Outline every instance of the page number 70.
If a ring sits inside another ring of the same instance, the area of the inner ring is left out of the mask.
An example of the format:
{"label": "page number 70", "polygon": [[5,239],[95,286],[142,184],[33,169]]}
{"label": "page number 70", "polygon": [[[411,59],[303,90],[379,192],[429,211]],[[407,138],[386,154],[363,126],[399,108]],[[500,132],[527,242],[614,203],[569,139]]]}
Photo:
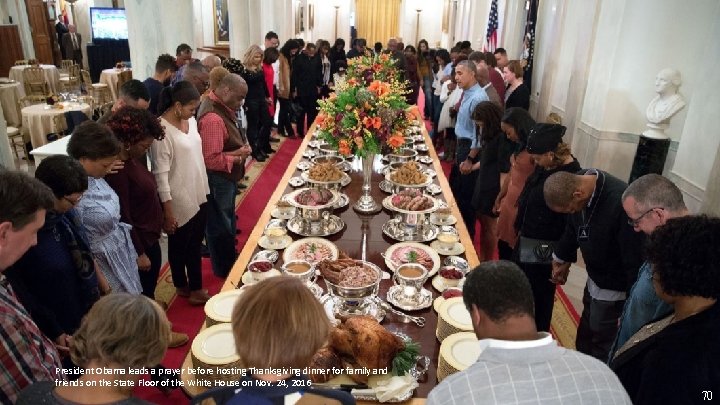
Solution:
{"label": "page number 70", "polygon": [[706,390],[701,392],[703,393],[703,400],[706,401],[710,401],[713,399],[712,395],[712,391]]}

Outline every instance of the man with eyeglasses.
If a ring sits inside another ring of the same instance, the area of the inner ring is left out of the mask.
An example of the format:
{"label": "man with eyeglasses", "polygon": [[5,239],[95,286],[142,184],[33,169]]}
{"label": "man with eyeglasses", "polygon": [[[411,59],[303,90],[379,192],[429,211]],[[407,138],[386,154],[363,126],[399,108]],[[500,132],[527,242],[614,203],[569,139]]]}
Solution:
{"label": "man with eyeglasses", "polygon": [[[665,224],[669,219],[686,216],[689,212],[684,202],[682,193],[677,186],[665,177],[655,174],[649,174],[639,178],[629,185],[622,196],[622,205],[629,218],[628,224],[637,231],[648,235],[653,233],[657,228]],[[640,268],[637,279],[631,288],[623,310],[617,335],[609,354],[608,362],[612,359],[616,351],[634,334],[644,325],[656,319],[660,319],[672,312],[672,307],[660,299],[657,295],[652,283],[652,271],[650,265],[646,260]]]}
{"label": "man with eyeglasses", "polygon": [[632,230],[621,203],[621,197],[627,186],[625,182],[603,171],[595,169],[586,169],[577,173],[559,172],[549,176],[545,183],[543,192],[546,204],[553,211],[567,214],[567,223],[564,234],[554,247],[551,282],[564,285],[568,276],[571,263],[577,261],[577,249],[581,251],[588,275],[583,297],[583,310],[577,332],[576,346],[579,351],[605,362],[618,329],[618,320],[622,311],[628,289],[635,281],[638,269],[642,261],[642,243],[645,236]]}
{"label": "man with eyeglasses", "polygon": [[186,80],[193,84],[201,95],[205,94],[209,86],[209,70],[202,63],[198,61],[188,63],[183,72],[180,80]]}

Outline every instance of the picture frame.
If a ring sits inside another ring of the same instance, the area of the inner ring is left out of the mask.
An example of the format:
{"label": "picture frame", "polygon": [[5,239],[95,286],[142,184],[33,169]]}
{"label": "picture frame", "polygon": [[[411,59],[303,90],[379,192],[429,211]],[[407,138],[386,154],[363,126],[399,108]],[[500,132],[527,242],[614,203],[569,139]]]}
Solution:
{"label": "picture frame", "polygon": [[298,7],[296,8],[295,21],[295,34],[299,34],[305,31],[304,20],[304,6],[302,3],[298,3]]}
{"label": "picture frame", "polygon": [[229,45],[229,27],[228,4],[228,0],[213,0],[213,10],[214,32],[215,45]]}
{"label": "picture frame", "polygon": [[308,4],[308,27],[311,32],[314,28],[314,5],[312,4]]}

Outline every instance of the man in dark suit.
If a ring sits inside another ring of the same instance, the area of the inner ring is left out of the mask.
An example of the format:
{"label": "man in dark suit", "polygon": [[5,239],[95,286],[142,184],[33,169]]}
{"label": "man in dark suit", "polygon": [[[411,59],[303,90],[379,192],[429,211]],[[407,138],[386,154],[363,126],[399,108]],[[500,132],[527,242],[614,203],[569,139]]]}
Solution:
{"label": "man in dark suit", "polygon": [[58,45],[59,45],[62,57],[62,59],[67,59],[67,57],[65,49],[63,45],[62,46],[62,41],[64,34],[69,32],[68,29],[62,21],[61,19],[58,19],[54,29],[56,29]]}
{"label": "man in dark suit", "polygon": [[69,32],[64,34],[62,38],[62,49],[64,50],[66,58],[74,60],[76,64],[82,66],[83,55],[82,54],[82,39],[80,34],[76,33],[76,27],[71,24],[68,27]]}

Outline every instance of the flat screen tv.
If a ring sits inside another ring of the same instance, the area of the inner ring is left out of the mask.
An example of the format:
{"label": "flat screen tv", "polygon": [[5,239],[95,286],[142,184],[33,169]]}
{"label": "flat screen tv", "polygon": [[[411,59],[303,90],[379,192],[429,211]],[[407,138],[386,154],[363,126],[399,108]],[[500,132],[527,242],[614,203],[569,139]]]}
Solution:
{"label": "flat screen tv", "polygon": [[111,41],[118,40],[122,40],[126,41],[128,38],[128,28],[126,16],[124,8],[108,8],[90,7],[90,14],[93,42]]}

